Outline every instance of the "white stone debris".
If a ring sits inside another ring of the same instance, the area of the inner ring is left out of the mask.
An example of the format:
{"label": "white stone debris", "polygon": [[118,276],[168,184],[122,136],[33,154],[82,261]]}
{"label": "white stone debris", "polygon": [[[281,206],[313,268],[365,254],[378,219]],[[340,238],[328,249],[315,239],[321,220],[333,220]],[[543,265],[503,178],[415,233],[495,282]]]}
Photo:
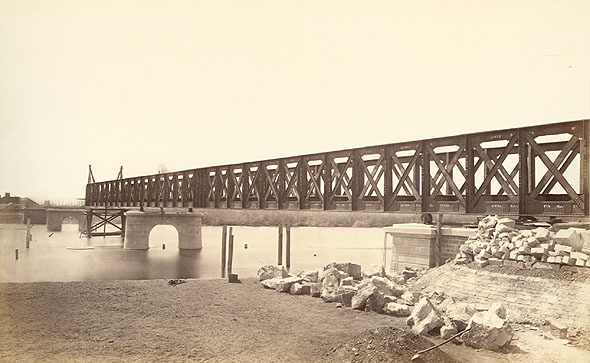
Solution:
{"label": "white stone debris", "polygon": [[505,266],[511,261],[516,261],[520,267],[551,268],[549,264],[585,267],[589,267],[590,255],[590,241],[586,241],[590,235],[589,231],[578,228],[572,228],[562,229],[556,232],[553,227],[547,228],[539,227],[532,229],[518,229],[514,220],[507,218],[498,218],[494,216],[488,216],[479,221],[477,232],[461,245],[455,259],[455,264],[467,264],[473,262],[481,268],[488,266]]}

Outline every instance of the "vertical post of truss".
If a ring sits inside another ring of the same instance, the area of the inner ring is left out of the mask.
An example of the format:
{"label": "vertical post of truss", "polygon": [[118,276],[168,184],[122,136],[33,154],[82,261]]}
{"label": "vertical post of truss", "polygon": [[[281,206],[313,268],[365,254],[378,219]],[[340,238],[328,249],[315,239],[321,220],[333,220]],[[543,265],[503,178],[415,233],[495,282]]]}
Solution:
{"label": "vertical post of truss", "polygon": [[385,166],[384,177],[384,212],[388,211],[391,204],[392,195],[393,189],[393,177],[392,173],[393,163],[391,155],[392,151],[390,147],[386,146],[384,149]]}
{"label": "vertical post of truss", "polygon": [[469,134],[465,136],[466,154],[466,174],[467,172],[466,181],[467,188],[466,193],[466,213],[472,212],[472,207],[471,205],[473,197],[475,193],[475,181],[474,158],[474,150],[472,144],[472,138]]}
{"label": "vertical post of truss", "polygon": [[325,153],[324,156],[324,210],[329,210],[331,202],[332,182],[332,173],[330,163],[330,155],[327,153]]}
{"label": "vertical post of truss", "polygon": [[277,199],[277,209],[284,209],[286,204],[286,172],[285,167],[286,169],[286,163],[284,159],[279,159],[277,169],[278,174]]}
{"label": "vertical post of truss", "polygon": [[249,199],[249,185],[250,179],[249,172],[249,168],[248,164],[244,163],[243,165],[242,163],[241,185],[242,191],[242,208],[244,209],[248,207]]}
{"label": "vertical post of truss", "polygon": [[526,130],[521,128],[517,130],[519,131],[518,140],[519,164],[519,189],[518,193],[519,201],[519,214],[521,215],[526,213],[526,199],[528,195],[529,178],[529,174],[528,165],[529,167],[528,156],[529,152],[528,147],[525,136]]}
{"label": "vertical post of truss", "polygon": [[422,152],[422,202],[421,204],[423,213],[428,211],[430,202],[431,181],[430,166],[430,156],[427,150],[426,145],[429,141],[423,139],[421,148]]}
{"label": "vertical post of truss", "polygon": [[233,166],[228,166],[226,172],[227,190],[226,205],[229,210],[232,206],[233,201],[235,196],[235,189],[236,187],[233,176],[234,176],[233,170]]}
{"label": "vertical post of truss", "polygon": [[[360,194],[363,185],[360,185],[362,172],[360,164],[360,153],[356,149],[351,152],[352,164],[352,175],[351,182],[352,196],[351,207],[353,211],[361,209],[360,205],[362,196]],[[346,174],[346,169],[341,172]]]}
{"label": "vertical post of truss", "polygon": [[305,208],[305,204],[307,196],[307,171],[305,165],[306,161],[304,157],[300,157],[298,161],[298,165],[299,169],[298,174],[298,181],[299,203],[299,209],[301,210]]}

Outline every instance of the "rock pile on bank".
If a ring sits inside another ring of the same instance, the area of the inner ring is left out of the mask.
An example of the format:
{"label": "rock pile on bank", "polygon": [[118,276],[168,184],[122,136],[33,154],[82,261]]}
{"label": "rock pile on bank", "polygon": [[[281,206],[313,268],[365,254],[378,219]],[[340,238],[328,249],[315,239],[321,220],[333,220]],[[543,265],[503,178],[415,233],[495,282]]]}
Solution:
{"label": "rock pile on bank", "polygon": [[492,216],[487,216],[479,222],[477,233],[471,237],[461,246],[455,260],[457,264],[464,264],[474,262],[481,267],[491,265],[518,264],[522,267],[550,267],[549,263],[558,269],[560,265],[583,267],[590,267],[590,248],[588,240],[588,230],[576,228],[563,229],[556,232],[552,227],[547,228],[539,227],[532,229],[517,229],[515,221],[509,218],[499,218]]}
{"label": "rock pile on bank", "polygon": [[409,289],[406,283],[418,278],[421,272],[407,269],[400,273],[388,274],[381,268],[369,268],[362,271],[360,265],[349,263],[331,263],[320,270],[304,271],[295,275],[285,275],[286,271],[275,266],[264,266],[257,272],[263,287],[295,295],[308,295],[319,298],[328,303],[335,303],[336,307],[353,309],[390,315],[396,317],[408,317],[406,322],[415,334],[440,334],[441,338],[446,339],[470,327],[470,339],[466,339],[466,344],[480,348],[495,350],[508,344],[512,336],[512,331],[506,320],[505,309],[501,306],[492,306],[488,311],[478,311],[474,304],[456,303],[454,299],[434,294],[430,296],[421,296]]}

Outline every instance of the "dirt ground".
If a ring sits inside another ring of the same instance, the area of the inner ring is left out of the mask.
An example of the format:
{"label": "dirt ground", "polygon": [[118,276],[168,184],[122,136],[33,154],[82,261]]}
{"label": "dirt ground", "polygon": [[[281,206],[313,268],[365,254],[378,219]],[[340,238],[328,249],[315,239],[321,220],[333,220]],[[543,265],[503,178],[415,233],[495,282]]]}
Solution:
{"label": "dirt ground", "polygon": [[[423,338],[389,334],[399,328],[407,332],[404,319],[341,308],[307,296],[292,296],[265,289],[255,280],[244,280],[242,284],[229,284],[224,280],[210,280],[198,279],[172,286],[165,280],[0,284],[0,362],[36,362],[40,361],[81,362],[141,362],[164,361],[253,362],[384,361],[394,362],[405,361],[418,350],[432,344]],[[590,352],[564,346],[559,340],[545,340],[538,331],[525,328],[517,329],[513,347],[502,353],[479,351],[463,346],[449,344],[423,361],[506,362],[541,359],[546,362],[575,361],[590,361]],[[437,338],[428,338],[433,342],[439,342]]]}

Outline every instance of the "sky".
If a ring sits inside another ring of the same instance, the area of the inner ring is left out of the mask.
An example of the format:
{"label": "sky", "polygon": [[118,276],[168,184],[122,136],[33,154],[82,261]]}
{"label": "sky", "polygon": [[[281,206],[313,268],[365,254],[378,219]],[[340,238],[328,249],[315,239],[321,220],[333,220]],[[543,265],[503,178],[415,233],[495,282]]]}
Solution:
{"label": "sky", "polygon": [[590,1],[544,1],[258,1],[84,1],[52,1],[0,0],[0,191],[41,200],[70,200],[83,197],[90,163],[97,181],[115,179],[121,165],[126,177],[155,173],[161,163],[170,171],[459,134],[590,118]]}

